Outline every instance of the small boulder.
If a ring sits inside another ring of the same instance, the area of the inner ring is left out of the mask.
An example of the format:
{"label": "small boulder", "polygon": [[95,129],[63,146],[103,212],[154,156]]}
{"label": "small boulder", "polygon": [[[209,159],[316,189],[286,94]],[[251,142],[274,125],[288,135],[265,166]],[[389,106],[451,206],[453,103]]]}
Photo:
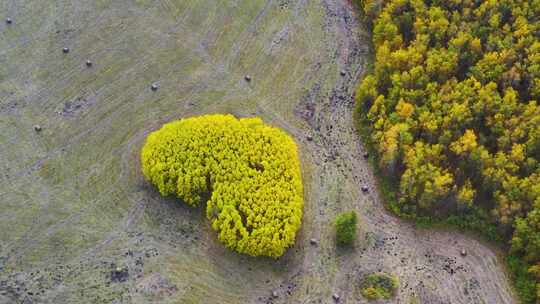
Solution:
{"label": "small boulder", "polygon": [[252,81],[251,80],[251,76],[249,75],[245,75],[244,79],[248,82]]}
{"label": "small boulder", "polygon": [[39,125],[35,125],[34,128],[34,129],[36,132],[40,132],[42,129],[43,128]]}
{"label": "small boulder", "polygon": [[7,19],[5,20],[7,24],[12,24],[12,22],[13,22],[11,18],[7,17],[9,18],[5,18]]}
{"label": "small boulder", "polygon": [[64,47],[62,50],[64,54],[65,54],[69,53],[70,49],[68,47]]}
{"label": "small boulder", "polygon": [[335,292],[332,296],[333,300],[337,302],[339,302],[340,298],[341,297],[337,294]]}
{"label": "small boulder", "polygon": [[275,298],[273,299],[278,298],[278,292],[277,291],[273,291],[272,294],[272,298]]}
{"label": "small boulder", "polygon": [[366,186],[362,186],[361,189],[363,192],[367,193],[369,190],[370,189]]}
{"label": "small boulder", "polygon": [[307,135],[306,138],[308,141],[312,141],[313,139],[314,138],[310,135]]}
{"label": "small boulder", "polygon": [[155,83],[151,85],[151,90],[153,91],[157,91],[159,87],[156,83]]}
{"label": "small boulder", "polygon": [[346,71],[345,70],[341,70],[340,73],[341,76],[345,76],[346,75]]}
{"label": "small boulder", "polygon": [[317,245],[318,243],[318,242],[315,238],[311,238],[310,240],[310,244],[313,245]]}
{"label": "small boulder", "polygon": [[363,156],[365,159],[369,158],[369,153],[367,152],[366,151],[363,155]]}
{"label": "small boulder", "polygon": [[86,62],[86,66],[89,67],[91,67],[93,65],[92,61],[88,60]]}
{"label": "small boulder", "polygon": [[463,257],[467,256],[467,252],[464,248],[462,249],[461,249],[460,253],[462,257]]}

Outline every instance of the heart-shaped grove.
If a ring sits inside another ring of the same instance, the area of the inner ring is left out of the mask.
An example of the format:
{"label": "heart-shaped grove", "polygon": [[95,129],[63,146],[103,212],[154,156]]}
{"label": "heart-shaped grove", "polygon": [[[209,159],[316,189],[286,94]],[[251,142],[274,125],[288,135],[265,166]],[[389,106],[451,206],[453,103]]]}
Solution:
{"label": "heart-shaped grove", "polygon": [[303,191],[297,147],[293,139],[282,130],[264,124],[260,118],[248,118],[238,119],[230,115],[215,114],[183,119],[165,124],[162,128],[148,136],[141,152],[142,171],[146,179],[156,186],[163,196],[175,195],[189,205],[196,206],[207,200],[206,215],[212,221],[212,226],[218,233],[218,237],[226,246],[239,252],[255,256],[280,257],[294,242],[296,233],[301,224],[303,203]]}

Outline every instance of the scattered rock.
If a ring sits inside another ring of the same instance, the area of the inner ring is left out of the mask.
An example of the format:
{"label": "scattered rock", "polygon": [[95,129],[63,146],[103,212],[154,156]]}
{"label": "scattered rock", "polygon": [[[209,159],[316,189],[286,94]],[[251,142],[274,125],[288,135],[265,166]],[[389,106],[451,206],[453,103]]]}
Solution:
{"label": "scattered rock", "polygon": [[340,71],[341,76],[345,76],[346,75],[346,71],[345,70],[341,70],[341,73]]}
{"label": "scattered rock", "polygon": [[94,64],[89,60],[86,61],[86,66],[89,67],[90,67]]}
{"label": "scattered rock", "polygon": [[251,80],[251,76],[249,75],[245,75],[245,77],[244,77],[247,82],[250,82]]}
{"label": "scattered rock", "polygon": [[318,243],[318,242],[315,238],[311,238],[310,240],[310,244],[313,245],[317,245]]}
{"label": "scattered rock", "polygon": [[6,18],[6,23],[8,24],[12,24],[12,22],[13,22],[11,18],[7,17],[9,18]]}
{"label": "scattered rock", "polygon": [[42,129],[43,128],[39,125],[35,125],[34,128],[34,129],[36,132],[40,132]]}
{"label": "scattered rock", "polygon": [[366,151],[363,155],[363,156],[365,159],[369,158],[369,153],[367,152]]}
{"label": "scattered rock", "polygon": [[362,186],[361,189],[363,192],[367,193],[369,190],[370,189],[366,186]]}
{"label": "scattered rock", "polygon": [[462,257],[463,257],[467,256],[467,252],[464,248],[462,249],[461,249],[460,253]]}
{"label": "scattered rock", "polygon": [[278,298],[278,294],[277,291],[273,291],[272,293],[272,297],[274,298]]}
{"label": "scattered rock", "polygon": [[151,85],[151,90],[153,91],[157,91],[159,87],[156,83],[155,83]]}
{"label": "scattered rock", "polygon": [[335,292],[332,296],[332,298],[335,300],[333,301],[339,302],[340,298],[341,297],[337,294]]}
{"label": "scattered rock", "polygon": [[68,47],[64,47],[62,50],[64,54],[65,52],[65,54],[69,53],[70,49]]}
{"label": "scattered rock", "polygon": [[313,139],[314,138],[310,135],[307,135],[306,138],[308,141],[312,141]]}

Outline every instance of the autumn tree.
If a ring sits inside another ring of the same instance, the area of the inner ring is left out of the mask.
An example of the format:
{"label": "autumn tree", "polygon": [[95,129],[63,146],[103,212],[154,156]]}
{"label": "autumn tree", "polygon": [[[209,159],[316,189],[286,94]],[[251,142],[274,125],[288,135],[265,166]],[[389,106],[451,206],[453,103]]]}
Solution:
{"label": "autumn tree", "polygon": [[539,273],[538,258],[540,251],[535,239],[540,230],[538,223],[540,155],[540,39],[540,1],[513,0],[501,1],[386,0],[382,1],[364,1],[364,9],[368,17],[372,18],[375,62],[371,73],[367,75],[358,87],[356,94],[358,115],[376,151],[382,173],[398,179],[398,210],[406,210],[427,215],[438,215],[442,209],[461,213],[480,208],[492,216],[493,223],[503,232],[514,230],[511,251],[532,267],[534,273]]}
{"label": "autumn tree", "polygon": [[303,190],[296,144],[287,134],[279,129],[266,125],[258,118],[249,118],[237,119],[230,115],[207,115],[170,122],[148,136],[141,152],[142,171],[146,179],[156,186],[163,196],[174,195],[187,204],[195,206],[206,202],[206,214],[219,238],[226,246],[239,252],[255,256],[263,255],[273,257],[279,257],[294,243],[296,232],[301,224],[303,201]]}

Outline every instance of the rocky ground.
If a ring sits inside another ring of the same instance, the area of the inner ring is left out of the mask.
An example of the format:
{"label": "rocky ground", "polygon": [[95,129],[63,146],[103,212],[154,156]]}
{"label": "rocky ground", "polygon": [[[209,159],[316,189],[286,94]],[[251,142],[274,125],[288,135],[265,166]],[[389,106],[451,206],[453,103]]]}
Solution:
{"label": "rocky ground", "polygon": [[[342,0],[244,0],[216,1],[196,0],[68,1],[4,0],[0,2],[0,17],[13,19],[11,24],[0,23],[0,238],[0,303],[366,303],[359,293],[358,284],[365,274],[380,271],[396,273],[401,281],[397,297],[386,303],[515,303],[509,284],[495,251],[478,241],[453,231],[422,231],[388,214],[383,207],[370,166],[362,156],[364,150],[352,125],[353,91],[369,60],[369,39],[349,2]],[[164,199],[140,177],[138,154],[146,135],[168,120],[212,112],[226,112],[241,116],[259,115],[267,122],[285,129],[297,139],[301,152],[305,189],[305,218],[296,245],[278,260],[242,256],[223,249],[200,209],[191,209],[172,199]],[[357,209],[361,223],[360,236],[354,250],[336,249],[331,222],[338,212]],[[460,249],[467,248],[467,257],[460,256]]]}

